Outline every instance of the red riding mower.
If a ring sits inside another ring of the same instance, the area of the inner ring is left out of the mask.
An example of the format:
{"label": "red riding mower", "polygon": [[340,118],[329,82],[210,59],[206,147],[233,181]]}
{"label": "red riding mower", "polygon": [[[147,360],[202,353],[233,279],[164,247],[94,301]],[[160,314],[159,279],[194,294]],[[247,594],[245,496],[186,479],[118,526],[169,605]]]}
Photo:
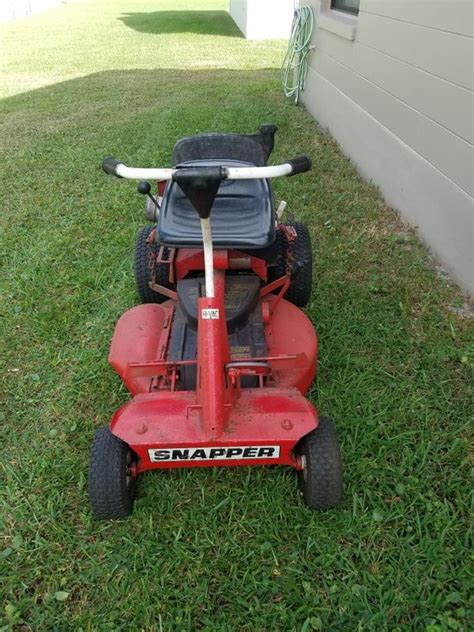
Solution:
{"label": "red riding mower", "polygon": [[[324,510],[335,506],[342,496],[342,470],[338,443],[332,421],[320,416],[304,396],[316,373],[317,338],[311,322],[301,310],[310,298],[312,271],[310,235],[306,226],[299,222],[279,223],[268,178],[293,175],[310,170],[311,162],[305,155],[276,166],[265,166],[274,144],[275,125],[262,125],[257,135],[209,134],[182,138],[173,151],[173,169],[130,168],[111,158],[103,159],[103,171],[117,177],[141,180],[137,189],[147,196],[147,206],[158,225],[144,228],[137,239],[135,269],[137,288],[142,304],[125,312],[117,323],[108,359],[134,398],[114,413],[109,427],[99,427],[93,442],[89,474],[89,492],[93,513],[99,518],[121,518],[131,513],[138,475],[146,470],[191,467],[268,465],[287,465],[296,469],[303,497],[310,508]],[[148,180],[158,181],[158,195],[151,194]]]}

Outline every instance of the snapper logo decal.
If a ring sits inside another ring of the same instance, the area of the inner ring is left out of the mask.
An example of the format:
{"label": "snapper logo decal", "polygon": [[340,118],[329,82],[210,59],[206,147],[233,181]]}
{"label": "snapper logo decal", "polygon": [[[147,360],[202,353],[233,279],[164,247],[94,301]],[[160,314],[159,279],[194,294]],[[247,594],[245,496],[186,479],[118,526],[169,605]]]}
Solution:
{"label": "snapper logo decal", "polygon": [[244,459],[274,459],[279,457],[280,453],[280,446],[275,445],[271,446],[242,446],[220,447],[196,447],[157,449],[149,449],[148,453],[151,462],[188,461],[208,461],[221,460]]}

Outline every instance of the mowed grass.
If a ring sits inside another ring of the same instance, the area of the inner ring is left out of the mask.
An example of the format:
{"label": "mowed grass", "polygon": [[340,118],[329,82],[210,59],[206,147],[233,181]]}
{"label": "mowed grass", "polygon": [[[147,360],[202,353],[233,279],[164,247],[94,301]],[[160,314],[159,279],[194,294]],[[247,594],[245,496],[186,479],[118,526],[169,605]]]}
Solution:
{"label": "mowed grass", "polygon": [[[305,111],[284,101],[276,72],[285,44],[245,42],[224,14],[225,2],[121,2],[76,2],[3,27],[6,99],[1,102],[2,333],[3,339],[0,512],[2,543],[0,554],[1,629],[21,631],[314,630],[425,630],[431,632],[471,629],[468,601],[469,524],[468,520],[469,468],[467,443],[471,408],[472,332],[459,291],[434,272],[431,260],[413,232],[402,225]],[[308,310],[320,337],[320,373],[309,396],[322,412],[334,418],[341,441],[345,465],[345,500],[340,508],[320,515],[308,511],[298,497],[294,472],[278,468],[186,470],[143,475],[133,517],[123,522],[96,522],[89,511],[86,486],[89,450],[93,434],[129,396],[107,363],[108,345],[119,314],[136,303],[132,275],[132,251],[144,204],[132,183],[108,178],[98,169],[102,157],[111,154],[133,165],[168,165],[173,144],[179,137],[201,131],[254,131],[262,121],[279,125],[274,162],[305,152],[314,158],[313,173],[274,182],[276,197],[287,200],[293,213],[310,224],[315,254],[313,298]],[[164,19],[158,11],[196,10],[175,20]]]}

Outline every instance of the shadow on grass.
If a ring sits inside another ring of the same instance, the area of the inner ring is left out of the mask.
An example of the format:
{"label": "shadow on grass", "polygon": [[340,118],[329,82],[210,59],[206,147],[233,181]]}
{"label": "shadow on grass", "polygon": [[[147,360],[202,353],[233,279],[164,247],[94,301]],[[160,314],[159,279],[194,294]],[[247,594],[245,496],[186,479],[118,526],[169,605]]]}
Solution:
{"label": "shadow on grass", "polygon": [[126,26],[140,32],[154,34],[189,33],[236,37],[243,37],[241,33],[230,16],[226,11],[185,11],[164,11],[132,13],[125,14],[120,18]]}
{"label": "shadow on grass", "polygon": [[[98,149],[90,135],[99,134],[100,155],[110,150],[110,144],[134,149],[139,154],[148,149],[153,156],[157,154],[156,141],[170,138],[169,152],[179,137],[198,131],[228,131],[251,133],[268,117],[269,95],[274,89],[279,94],[278,76],[273,68],[254,70],[216,69],[191,70],[173,69],[158,69],[108,70],[56,83],[0,99],[0,115],[6,131],[2,145],[16,155],[18,150],[30,146],[32,129],[36,129],[35,140],[40,154],[45,152],[50,160],[57,160],[79,134],[82,143],[74,149],[78,153]],[[52,155],[46,151],[43,143],[54,148]],[[250,113],[247,107],[251,100],[254,106]],[[157,90],[157,86],[166,86],[166,90]],[[158,153],[164,151],[161,141]],[[232,91],[232,102],[228,101]]]}

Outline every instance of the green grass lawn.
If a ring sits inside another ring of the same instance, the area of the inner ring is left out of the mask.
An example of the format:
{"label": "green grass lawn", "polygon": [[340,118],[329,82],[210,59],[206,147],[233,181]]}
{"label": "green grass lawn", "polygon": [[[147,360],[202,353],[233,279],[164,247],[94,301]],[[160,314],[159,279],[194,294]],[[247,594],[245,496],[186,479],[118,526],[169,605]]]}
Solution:
{"label": "green grass lawn", "polygon": [[[402,225],[305,111],[284,101],[276,72],[284,51],[284,42],[245,42],[224,12],[227,2],[217,1],[69,2],[45,13],[2,26],[5,99],[0,103],[1,130],[2,316],[3,338],[0,513],[2,544],[0,555],[1,630],[29,631],[310,630],[423,630],[430,632],[472,629],[468,613],[468,432],[473,342],[469,321],[458,308],[462,303],[460,292],[435,272],[427,252],[412,232]],[[276,196],[311,226],[315,257],[315,288],[308,312],[320,335],[320,374],[310,395],[321,411],[334,418],[342,444],[345,467],[345,501],[339,509],[320,515],[308,511],[297,496],[294,472],[276,468],[196,470],[146,474],[141,480],[134,516],[123,522],[96,522],[89,512],[86,486],[89,449],[96,426],[107,423],[114,409],[127,400],[127,393],[107,363],[108,345],[118,316],[136,302],[132,277],[132,251],[144,204],[132,183],[108,178],[98,169],[102,157],[111,154],[133,165],[167,165],[175,139],[200,131],[254,131],[262,121],[279,125],[274,162],[307,151],[314,159],[313,173],[275,182]]]}

